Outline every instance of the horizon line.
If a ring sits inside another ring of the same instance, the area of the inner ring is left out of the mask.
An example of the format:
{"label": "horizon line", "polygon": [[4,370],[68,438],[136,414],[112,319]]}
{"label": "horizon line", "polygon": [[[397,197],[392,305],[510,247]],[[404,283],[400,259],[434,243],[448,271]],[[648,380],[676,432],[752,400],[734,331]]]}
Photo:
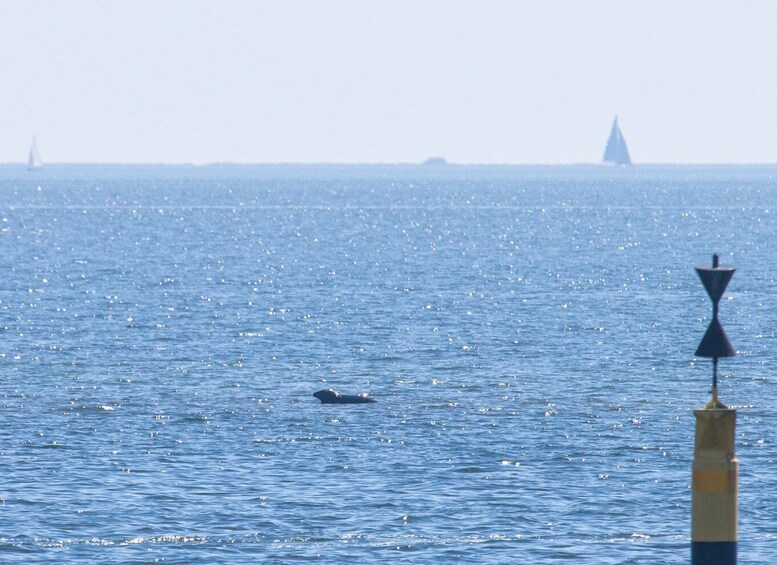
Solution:
{"label": "horizon line", "polygon": [[[286,166],[309,166],[392,167],[404,166],[419,167],[431,170],[443,170],[456,167],[592,167],[616,170],[628,170],[633,168],[667,166],[717,167],[726,166],[730,167],[765,166],[777,166],[777,162],[657,162],[633,163],[627,166],[620,166],[599,162],[545,163],[509,163],[485,162],[459,163],[455,162],[429,163],[425,161],[369,162],[335,162],[299,161],[277,162],[242,162],[218,161],[203,163],[179,162],[104,162],[74,161],[72,162],[47,162],[40,169],[36,169],[30,172],[40,171],[48,167],[89,166],[136,166],[185,167],[198,168],[227,166],[246,167],[269,166],[273,167]],[[0,163],[0,167],[10,167],[27,168],[27,164],[23,162],[10,161]]]}

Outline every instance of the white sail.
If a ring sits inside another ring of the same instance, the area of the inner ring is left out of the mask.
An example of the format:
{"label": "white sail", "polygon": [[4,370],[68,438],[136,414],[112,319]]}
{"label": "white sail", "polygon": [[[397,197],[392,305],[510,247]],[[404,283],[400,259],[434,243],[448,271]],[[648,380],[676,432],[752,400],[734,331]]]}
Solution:
{"label": "white sail", "polygon": [[35,137],[34,136],[29,152],[27,164],[27,168],[30,170],[40,169],[43,165],[39,150],[38,149]]}
{"label": "white sail", "polygon": [[610,163],[618,165],[623,165],[627,166],[632,164],[626,143],[618,124],[617,115],[614,120],[609,138],[605,150],[603,160],[606,163]]}

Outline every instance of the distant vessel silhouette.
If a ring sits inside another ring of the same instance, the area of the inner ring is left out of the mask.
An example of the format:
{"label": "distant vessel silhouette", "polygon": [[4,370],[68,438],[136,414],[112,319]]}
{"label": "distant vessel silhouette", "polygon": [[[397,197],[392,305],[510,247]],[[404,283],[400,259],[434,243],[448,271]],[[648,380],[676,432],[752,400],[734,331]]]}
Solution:
{"label": "distant vessel silhouette", "polygon": [[614,120],[609,138],[604,153],[603,162],[616,165],[629,166],[632,164],[626,143],[618,124],[617,115]]}
{"label": "distant vessel silhouette", "polygon": [[443,165],[447,165],[447,161],[442,157],[431,157],[429,158],[423,162],[423,165],[439,166]]}
{"label": "distant vessel silhouette", "polygon": [[28,156],[27,167],[28,170],[36,170],[42,168],[43,164],[37,145],[35,137],[33,137],[32,145],[31,145]]}

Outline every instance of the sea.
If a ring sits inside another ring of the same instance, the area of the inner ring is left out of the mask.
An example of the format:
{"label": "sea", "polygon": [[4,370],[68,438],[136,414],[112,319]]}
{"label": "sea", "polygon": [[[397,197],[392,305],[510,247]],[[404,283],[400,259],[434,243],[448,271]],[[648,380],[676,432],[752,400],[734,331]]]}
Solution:
{"label": "sea", "polygon": [[[248,165],[175,166],[49,165],[38,172],[2,164],[0,184],[0,562],[9,564],[476,563],[689,563],[694,411],[709,401],[713,363],[694,354],[712,316],[712,304],[693,267],[711,266],[713,254],[737,269],[719,305],[719,319],[738,355],[719,362],[720,399],[737,410],[736,453],[739,460],[739,560],[744,563],[777,563],[777,450],[774,408],[777,398],[777,166],[664,166]],[[327,386],[346,394],[369,394],[377,403],[323,405],[311,394]]]}

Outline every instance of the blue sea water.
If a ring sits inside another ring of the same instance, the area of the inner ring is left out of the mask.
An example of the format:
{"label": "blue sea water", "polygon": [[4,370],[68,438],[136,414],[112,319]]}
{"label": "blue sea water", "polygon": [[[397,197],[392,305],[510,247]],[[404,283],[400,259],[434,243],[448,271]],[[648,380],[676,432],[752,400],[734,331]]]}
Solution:
{"label": "blue sea water", "polygon": [[[738,408],[740,562],[777,562],[774,405],[776,400],[777,167],[350,167],[346,166],[168,167],[53,166],[35,173],[4,165],[0,172],[0,559],[4,563],[551,563],[688,563],[690,548],[690,479],[695,409],[708,401],[712,363],[692,356],[711,318],[711,304],[692,267],[710,264],[713,251],[738,269],[720,306],[720,318],[739,356],[721,360],[721,399]],[[375,396],[376,405],[321,405],[311,394],[324,387]]]}

